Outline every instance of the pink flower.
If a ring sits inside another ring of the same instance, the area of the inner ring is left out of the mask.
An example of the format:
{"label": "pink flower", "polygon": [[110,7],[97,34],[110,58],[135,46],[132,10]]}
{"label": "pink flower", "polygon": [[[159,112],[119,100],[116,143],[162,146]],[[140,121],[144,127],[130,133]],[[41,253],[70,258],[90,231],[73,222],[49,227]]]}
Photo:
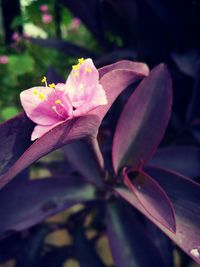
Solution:
{"label": "pink flower", "polygon": [[48,10],[48,6],[45,4],[41,5],[40,6],[40,11],[45,12],[49,11]]}
{"label": "pink flower", "polygon": [[72,19],[70,27],[70,30],[74,31],[78,29],[79,28],[81,24],[81,20],[80,19],[75,17],[75,18]]}
{"label": "pink flower", "polygon": [[20,94],[21,103],[28,117],[37,124],[32,134],[31,139],[32,141],[38,138],[51,129],[64,121],[74,117],[83,115],[87,113],[98,106],[107,104],[107,100],[105,92],[103,88],[99,83],[99,74],[91,59],[86,59],[80,58],[77,65],[72,66],[72,70],[65,83],[51,84],[47,85],[46,77],[43,78],[42,82],[44,82],[46,86],[33,87],[24,91]]}
{"label": "pink flower", "polygon": [[18,32],[14,32],[12,35],[12,40],[16,42],[20,41],[21,39],[21,38]]}
{"label": "pink flower", "polygon": [[52,15],[48,14],[43,14],[42,17],[42,22],[46,24],[48,24],[52,22]]}
{"label": "pink flower", "polygon": [[0,57],[0,64],[7,64],[9,60],[8,57],[9,56],[3,55],[1,56]]}

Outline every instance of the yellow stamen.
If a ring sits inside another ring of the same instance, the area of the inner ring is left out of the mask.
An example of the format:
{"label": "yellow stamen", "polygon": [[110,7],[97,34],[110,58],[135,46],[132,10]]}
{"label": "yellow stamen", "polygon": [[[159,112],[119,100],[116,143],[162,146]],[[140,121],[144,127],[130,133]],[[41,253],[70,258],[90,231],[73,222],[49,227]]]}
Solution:
{"label": "yellow stamen", "polygon": [[38,90],[34,89],[33,92],[34,95],[38,96],[39,94]]}
{"label": "yellow stamen", "polygon": [[46,98],[46,96],[42,93],[40,93],[38,97],[39,97],[40,100],[45,100]]}
{"label": "yellow stamen", "polygon": [[44,83],[48,80],[47,79],[45,75],[41,81]]}
{"label": "yellow stamen", "polygon": [[79,64],[75,65],[72,65],[73,70],[79,70]]}
{"label": "yellow stamen", "polygon": [[86,67],[85,70],[85,72],[89,72],[89,73],[93,71],[91,69]]}
{"label": "yellow stamen", "polygon": [[55,83],[51,83],[50,85],[49,83],[49,87],[53,89],[54,87],[55,89]]}
{"label": "yellow stamen", "polygon": [[47,86],[47,79],[45,75],[41,81],[43,83],[45,83],[46,88]]}
{"label": "yellow stamen", "polygon": [[55,104],[61,104],[61,100],[60,99],[56,99],[58,100],[55,100]]}
{"label": "yellow stamen", "polygon": [[81,64],[85,62],[85,59],[84,58],[80,58],[79,60],[78,58],[78,63]]}
{"label": "yellow stamen", "polygon": [[79,76],[79,64],[75,65],[72,66],[73,72],[73,74],[75,77]]}

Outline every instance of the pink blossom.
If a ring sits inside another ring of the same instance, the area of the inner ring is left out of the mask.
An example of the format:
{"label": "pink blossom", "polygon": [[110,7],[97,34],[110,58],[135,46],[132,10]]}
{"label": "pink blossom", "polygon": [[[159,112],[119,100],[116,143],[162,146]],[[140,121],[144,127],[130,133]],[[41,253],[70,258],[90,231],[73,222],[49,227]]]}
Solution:
{"label": "pink blossom", "polygon": [[42,17],[42,22],[46,24],[48,24],[52,22],[52,15],[48,14],[43,14]]}
{"label": "pink blossom", "polygon": [[3,55],[1,56],[0,57],[0,64],[7,64],[9,60],[8,57],[9,56]]}
{"label": "pink blossom", "polygon": [[18,32],[14,32],[12,35],[12,40],[16,42],[20,41],[21,39],[21,38]]}
{"label": "pink blossom", "polygon": [[70,27],[70,30],[74,31],[78,29],[79,28],[81,24],[81,20],[80,19],[75,17],[75,18],[72,19]]}
{"label": "pink blossom", "polygon": [[40,11],[45,12],[49,11],[48,10],[48,6],[45,4],[41,5],[40,6]]}
{"label": "pink blossom", "polygon": [[72,70],[65,83],[51,84],[47,85],[46,77],[42,79],[46,86],[40,86],[31,88],[21,92],[20,97],[21,103],[28,117],[37,124],[32,134],[31,139],[32,141],[38,138],[51,129],[62,122],[77,116],[82,116],[98,106],[107,104],[107,100],[105,92],[102,86],[99,82],[99,74],[91,59],[86,59],[80,58],[77,65],[72,66]]}

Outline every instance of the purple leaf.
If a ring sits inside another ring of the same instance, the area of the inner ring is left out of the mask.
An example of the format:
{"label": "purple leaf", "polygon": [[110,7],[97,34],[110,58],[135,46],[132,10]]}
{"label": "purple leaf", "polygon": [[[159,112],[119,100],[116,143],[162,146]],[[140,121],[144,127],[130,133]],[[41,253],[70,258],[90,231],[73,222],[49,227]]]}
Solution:
{"label": "purple leaf", "polygon": [[164,260],[167,267],[174,267],[174,257],[173,253],[174,249],[174,245],[170,239],[152,223],[148,220],[149,219],[144,218],[145,224],[145,228],[149,236],[159,251]]}
{"label": "purple leaf", "polygon": [[[33,123],[28,119],[24,113],[23,113],[11,119],[0,125],[0,152],[1,150],[0,157],[0,174],[1,174],[5,173],[8,169],[31,144],[30,136],[32,131],[33,131],[34,123]],[[27,129],[25,130],[23,132],[23,129]]]}
{"label": "purple leaf", "polygon": [[200,221],[200,185],[190,180],[185,177],[169,171],[157,168],[151,167],[146,167],[145,170],[153,177],[167,193],[173,205],[175,211],[176,227],[176,232],[175,234],[170,231],[152,217],[149,216],[149,214],[143,207],[134,194],[129,190],[121,187],[116,189],[119,194],[131,204],[140,211],[156,225],[166,234],[183,250],[191,257],[197,262],[200,263],[200,258],[199,254],[200,242],[199,235],[200,237],[200,227],[199,229]]}
{"label": "purple leaf", "polygon": [[40,46],[49,48],[53,48],[68,55],[74,56],[77,57],[82,57],[84,54],[84,57],[94,57],[94,54],[90,51],[84,48],[69,42],[61,40],[51,39],[32,38],[28,38],[28,40],[32,43]]}
{"label": "purple leaf", "polygon": [[77,117],[68,121],[64,122],[51,130],[44,135],[33,143],[21,156],[17,161],[4,175],[0,177],[0,187],[2,187],[25,168],[43,156],[50,152],[59,148],[72,141],[77,139],[81,139],[91,135],[96,135],[96,130],[95,126],[99,120],[98,117],[89,115],[87,116]]}
{"label": "purple leaf", "polygon": [[152,159],[148,162],[148,164],[159,167],[164,168],[171,169],[171,170],[179,172],[184,175],[191,177],[198,177],[200,173],[200,148],[196,147],[188,146],[176,146],[172,147],[168,147],[159,149]]}
{"label": "purple leaf", "polygon": [[122,112],[117,125],[114,137],[112,150],[113,166],[116,173],[123,165],[129,165],[136,169],[138,169],[141,165],[151,158],[160,142],[162,138],[168,123],[172,102],[172,88],[170,76],[165,65],[161,64],[154,68],[148,77],[143,80],[133,93]]}
{"label": "purple leaf", "polygon": [[[63,151],[65,155],[65,156],[70,164],[75,167],[75,169],[79,172],[81,176],[85,177],[88,181],[94,181],[94,176],[96,180],[101,181],[102,178],[104,173],[103,170],[103,160],[100,150],[98,153],[99,147],[98,149],[98,144],[96,139],[94,139],[95,144],[96,142],[96,148],[95,152],[93,149],[95,146],[87,142],[90,140],[85,141],[85,142],[82,140],[78,140],[63,147]],[[98,158],[96,158],[97,156],[98,154]]]}
{"label": "purple leaf", "polygon": [[[128,171],[130,172],[124,172],[124,181],[127,186],[135,195],[143,207],[149,214],[151,216],[165,227],[174,233],[176,231],[176,227],[175,218],[173,207],[170,200],[165,192],[159,184],[153,179],[149,175],[145,174],[141,169],[139,173]],[[131,176],[134,176],[132,180]]]}
{"label": "purple leaf", "polygon": [[40,222],[49,216],[67,208],[75,204],[96,199],[95,198],[95,187],[80,179],[72,177],[54,177],[56,178],[51,178],[39,180],[26,181],[22,181],[18,179],[13,181],[1,190],[0,199],[0,203],[4,203],[0,207],[0,217],[3,218],[0,222],[0,235],[13,231],[17,231],[25,229]]}
{"label": "purple leaf", "polygon": [[[18,160],[4,175],[0,177],[0,188],[10,181],[11,179],[25,168],[43,156],[54,150],[59,148],[75,140],[87,138],[91,140],[95,139],[98,131],[99,126],[102,120],[109,109],[115,100],[122,91],[129,85],[147,75],[141,71],[141,67],[137,72],[137,68],[135,69],[119,69],[113,70],[107,73],[101,78],[100,82],[105,90],[107,97],[108,101],[107,105],[100,106],[88,113],[88,115],[77,117],[66,121],[57,126],[48,132],[32,144],[25,152],[21,151],[21,156]],[[15,129],[15,132],[13,132],[14,137],[16,132],[20,134],[24,129],[20,127]],[[26,142],[30,137],[26,133],[25,140],[21,140],[21,142]],[[9,148],[9,152],[12,156],[12,145]],[[17,143],[17,147],[15,149],[21,145],[15,138],[15,142]],[[1,144],[4,144],[4,138],[1,139]]]}
{"label": "purple leaf", "polygon": [[126,266],[131,267],[152,267],[152,266],[156,267],[165,266],[165,265],[158,251],[155,246],[152,242],[148,237],[142,225],[137,218],[136,215],[130,207],[126,203],[118,201],[114,203],[110,203],[108,209],[108,236],[111,250],[114,261],[114,265],[117,267],[122,267]]}
{"label": "purple leaf", "polygon": [[149,69],[147,65],[143,63],[130,61],[128,60],[123,60],[116,62],[117,63],[110,64],[100,68],[98,71],[99,71],[99,74],[100,78],[107,73],[113,70],[123,69],[132,70],[138,73],[138,74],[141,73],[142,75],[142,77],[150,75],[149,74]]}

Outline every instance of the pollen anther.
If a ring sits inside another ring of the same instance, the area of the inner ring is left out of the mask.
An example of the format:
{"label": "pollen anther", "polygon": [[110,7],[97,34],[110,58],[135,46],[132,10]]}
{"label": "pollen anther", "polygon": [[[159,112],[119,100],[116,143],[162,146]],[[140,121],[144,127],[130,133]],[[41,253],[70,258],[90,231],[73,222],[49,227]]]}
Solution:
{"label": "pollen anther", "polygon": [[72,65],[73,70],[79,70],[79,64],[75,65]]}
{"label": "pollen anther", "polygon": [[33,92],[34,95],[38,96],[39,95],[38,90],[34,89]]}
{"label": "pollen anther", "polygon": [[43,83],[45,83],[46,88],[47,86],[47,79],[45,75],[41,81]]}
{"label": "pollen anther", "polygon": [[91,69],[86,67],[85,70],[85,72],[89,72],[89,73],[93,71]]}
{"label": "pollen anther", "polygon": [[55,99],[55,104],[61,104],[61,100],[57,99],[56,101]]}
{"label": "pollen anther", "polygon": [[53,89],[54,87],[55,89],[55,83],[51,83],[50,85],[49,83],[49,87]]}
{"label": "pollen anther", "polygon": [[78,63],[81,64],[85,62],[85,59],[84,58],[80,58],[79,60],[78,58]]}
{"label": "pollen anther", "polygon": [[38,97],[39,97],[40,100],[45,100],[46,98],[46,96],[42,93],[40,93]]}

